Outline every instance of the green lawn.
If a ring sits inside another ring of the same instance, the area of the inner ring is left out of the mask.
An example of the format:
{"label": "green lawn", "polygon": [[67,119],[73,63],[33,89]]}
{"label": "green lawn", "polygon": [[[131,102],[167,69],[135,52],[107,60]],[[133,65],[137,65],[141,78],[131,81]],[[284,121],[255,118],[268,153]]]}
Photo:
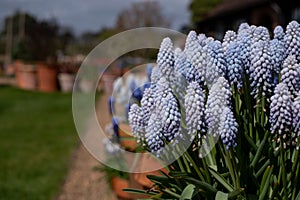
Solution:
{"label": "green lawn", "polygon": [[66,176],[72,153],[78,143],[78,139],[73,122],[71,107],[71,94],[51,93],[51,94],[27,91],[6,87],[0,87],[0,199],[10,200],[19,199],[23,200],[28,199],[32,200],[43,199],[54,199],[58,194]]}

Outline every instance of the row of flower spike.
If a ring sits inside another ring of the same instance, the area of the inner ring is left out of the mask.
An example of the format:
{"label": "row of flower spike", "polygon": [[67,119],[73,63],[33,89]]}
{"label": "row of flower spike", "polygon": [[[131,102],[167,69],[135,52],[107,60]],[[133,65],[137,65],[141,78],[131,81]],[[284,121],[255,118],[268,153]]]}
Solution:
{"label": "row of flower spike", "polygon": [[241,24],[237,32],[227,31],[222,42],[211,37],[207,37],[203,34],[197,35],[193,30],[187,35],[184,51],[178,48],[174,50],[170,39],[166,38],[162,41],[157,58],[157,67],[152,70],[151,79],[151,87],[146,90],[140,106],[132,105],[129,114],[129,120],[134,135],[140,142],[144,142],[153,152],[160,152],[166,143],[172,142],[176,143],[182,134],[181,123],[185,123],[187,131],[192,141],[197,136],[199,140],[206,135],[211,134],[221,139],[228,149],[237,145],[238,122],[235,118],[238,113],[233,112],[233,93],[249,91],[254,101],[259,101],[263,99],[270,103],[269,110],[269,120],[270,130],[277,142],[282,141],[284,147],[291,144],[297,145],[300,127],[299,123],[300,115],[300,65],[300,26],[298,22],[293,21],[288,24],[285,31],[280,25],[275,28],[271,37],[268,30],[264,27],[250,26],[246,23]]}

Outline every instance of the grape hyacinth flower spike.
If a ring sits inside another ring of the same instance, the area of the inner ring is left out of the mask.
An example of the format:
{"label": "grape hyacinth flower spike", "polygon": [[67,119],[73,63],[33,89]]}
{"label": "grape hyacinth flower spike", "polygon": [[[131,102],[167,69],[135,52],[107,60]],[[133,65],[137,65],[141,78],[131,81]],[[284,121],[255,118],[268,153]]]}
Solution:
{"label": "grape hyacinth flower spike", "polygon": [[206,55],[204,51],[204,49],[200,43],[196,33],[192,30],[188,35],[185,45],[184,54],[186,55],[187,61],[186,78],[187,82],[197,81],[200,85],[204,85],[205,83],[205,79],[204,77],[205,73],[206,59]]}
{"label": "grape hyacinth flower spike", "polygon": [[237,84],[237,86],[239,89],[242,85],[242,79],[244,75],[244,71],[240,54],[241,51],[240,46],[237,42],[231,42],[228,47],[227,50],[226,54],[227,70],[227,75],[230,85]]}
{"label": "grape hyacinth flower spike", "polygon": [[159,52],[157,58],[157,64],[160,71],[165,78],[169,79],[172,74],[174,67],[174,55],[173,46],[172,42],[170,38],[164,38],[160,46]]}
{"label": "grape hyacinth flower spike", "polygon": [[238,125],[232,111],[229,107],[225,107],[221,115],[220,120],[219,133],[223,144],[226,145],[226,146],[227,151],[230,147],[235,147],[237,144],[237,139]]}
{"label": "grape hyacinth flower spike", "polygon": [[214,134],[215,137],[219,135],[220,115],[221,117],[224,108],[226,107],[230,107],[231,99],[232,94],[227,80],[223,77],[220,77],[217,81],[211,88],[209,92],[205,112],[206,123],[208,127],[208,134]]}
{"label": "grape hyacinth flower spike", "polygon": [[[174,138],[176,139],[180,134],[181,116],[177,99],[175,97],[172,93],[169,93],[167,97],[164,100],[163,110],[164,112],[162,114],[162,121],[164,125],[163,128],[163,135],[167,142],[171,142]],[[177,143],[177,141],[174,142]]]}
{"label": "grape hyacinth flower spike", "polygon": [[187,88],[187,92],[185,98],[185,106],[186,120],[186,124],[188,129],[188,133],[191,137],[192,141],[196,135],[195,133],[199,132],[198,138],[199,140],[203,134],[204,136],[206,127],[205,124],[205,117],[204,119],[205,109],[204,94],[201,87],[200,86],[197,82],[191,82],[188,86]]}
{"label": "grape hyacinth flower spike", "polygon": [[296,149],[299,150],[299,148],[300,144],[298,143],[300,138],[299,139],[300,135],[300,92],[298,92],[298,93],[295,99],[294,98],[293,107],[293,130],[295,135],[294,135],[292,143],[294,144],[292,145],[296,145]]}
{"label": "grape hyacinth flower spike", "polygon": [[252,37],[252,28],[246,23],[242,23],[239,27],[237,37],[237,41],[240,47],[241,53],[241,58],[243,62],[244,67],[247,73],[249,72],[250,62],[251,49],[252,41],[251,43]]}
{"label": "grape hyacinth flower spike", "polygon": [[133,136],[137,139],[138,142],[140,142],[144,141],[145,127],[143,112],[143,109],[136,104],[133,104],[130,109],[129,114],[128,112],[128,117],[129,123],[131,127]]}
{"label": "grape hyacinth flower spike", "polygon": [[254,44],[251,53],[250,79],[251,80],[252,96],[253,94],[255,98],[256,97],[260,94],[265,97],[267,94],[271,94],[272,90],[273,81],[272,76],[273,73],[272,68],[273,70],[272,61],[272,57],[270,49],[270,43],[265,41],[259,41]]}
{"label": "grape hyacinth flower spike", "polygon": [[194,31],[190,31],[188,35],[187,36],[185,44],[184,51],[183,51],[189,60],[190,60],[192,55],[199,46],[201,46],[196,32]]}
{"label": "grape hyacinth flower spike", "polygon": [[284,35],[285,37],[284,31],[282,27],[282,26],[279,25],[275,27],[273,32],[274,34],[274,39],[276,39],[281,42],[284,42]]}
{"label": "grape hyacinth flower spike", "polygon": [[218,78],[222,76],[225,77],[226,73],[226,64],[224,56],[224,54],[221,42],[217,41],[213,41],[209,43],[208,43],[205,49],[206,54],[206,58],[207,62],[205,70],[205,76],[206,84],[210,87],[216,82]]}
{"label": "grape hyacinth flower spike", "polygon": [[230,44],[231,43],[237,39],[237,35],[234,31],[230,30],[226,32],[222,42],[223,50],[225,53],[226,54],[227,49]]}
{"label": "grape hyacinth flower spike", "polygon": [[291,137],[292,115],[292,97],[286,84],[284,83],[280,83],[276,86],[274,94],[271,98],[270,111],[270,120],[269,118],[271,128],[271,132],[273,135],[277,143],[281,142],[283,143],[283,147],[286,148],[290,143]]}
{"label": "grape hyacinth flower spike", "polygon": [[270,37],[269,32],[267,28],[262,26],[258,26],[260,27],[255,27],[255,28],[251,30],[253,30],[252,41],[251,40],[252,44],[253,44],[260,41],[268,41],[266,42],[270,41]]}
{"label": "grape hyacinth flower spike", "polygon": [[284,38],[285,45],[286,51],[286,56],[291,55],[295,55],[298,62],[299,60],[300,62],[300,24],[296,21],[292,21],[287,25],[286,32]]}
{"label": "grape hyacinth flower spike", "polygon": [[184,96],[186,92],[186,83],[187,85],[186,76],[186,68],[189,68],[190,66],[189,62],[187,62],[185,54],[178,48],[176,48],[175,51],[175,63],[172,77],[170,77],[170,84],[172,88],[174,94],[178,99],[181,105],[184,99]]}
{"label": "grape hyacinth flower spike", "polygon": [[293,55],[289,55],[285,60],[283,64],[283,67],[281,71],[281,82],[285,83],[289,90],[292,95],[295,96],[299,90],[300,88],[300,66],[297,62],[296,57]]}
{"label": "grape hyacinth flower spike", "polygon": [[157,113],[152,113],[150,117],[148,125],[145,130],[146,130],[145,137],[146,144],[148,145],[152,153],[155,153],[158,158],[160,154],[160,153],[165,145],[164,141],[165,139],[163,135],[163,125],[161,120],[161,116],[156,114]]}
{"label": "grape hyacinth flower spike", "polygon": [[141,105],[144,115],[144,121],[145,125],[148,125],[148,122],[152,113],[153,112],[155,107],[154,103],[154,99],[153,90],[152,88],[147,88],[144,92],[144,93],[143,97],[141,101]]}
{"label": "grape hyacinth flower spike", "polygon": [[150,77],[151,81],[151,87],[155,87],[156,84],[162,76],[162,74],[159,68],[158,67],[154,67],[152,70],[151,75],[151,79]]}

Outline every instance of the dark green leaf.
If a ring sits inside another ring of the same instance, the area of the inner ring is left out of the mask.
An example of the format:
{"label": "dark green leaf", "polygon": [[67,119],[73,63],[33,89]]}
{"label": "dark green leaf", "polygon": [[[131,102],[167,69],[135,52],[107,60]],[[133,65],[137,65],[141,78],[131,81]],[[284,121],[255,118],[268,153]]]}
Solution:
{"label": "dark green leaf", "polygon": [[131,188],[127,188],[122,190],[129,193],[138,194],[152,195],[156,195],[159,193],[149,192],[151,191],[142,190]]}
{"label": "dark green leaf", "polygon": [[221,184],[230,192],[232,192],[234,190],[233,186],[229,183],[228,183],[226,179],[216,171],[213,169],[209,167],[209,170],[211,174],[215,177],[217,181]]}
{"label": "dark green leaf", "polygon": [[272,167],[268,167],[265,172],[263,176],[263,177],[260,189],[260,193],[259,200],[265,199],[265,197],[268,191],[270,184],[270,180],[272,173],[273,169],[273,165]]}
{"label": "dark green leaf", "polygon": [[240,188],[236,190],[234,190],[234,191],[229,193],[228,195],[228,199],[237,199],[237,196],[244,192],[244,188]]}
{"label": "dark green leaf", "polygon": [[187,173],[185,172],[176,171],[173,171],[169,172],[169,175],[173,177],[189,177]]}
{"label": "dark green leaf", "polygon": [[191,177],[188,177],[183,179],[190,183],[192,183],[198,187],[204,190],[205,191],[210,192],[208,193],[216,194],[218,190],[209,184],[198,180]]}

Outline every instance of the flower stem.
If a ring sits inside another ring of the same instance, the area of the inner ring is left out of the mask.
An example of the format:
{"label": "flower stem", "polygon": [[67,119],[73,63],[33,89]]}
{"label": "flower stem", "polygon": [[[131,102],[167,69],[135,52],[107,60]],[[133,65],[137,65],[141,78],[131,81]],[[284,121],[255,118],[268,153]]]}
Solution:
{"label": "flower stem", "polygon": [[202,181],[206,181],[204,177],[200,171],[198,166],[196,164],[192,158],[189,154],[190,153],[185,152],[184,155],[189,159],[187,160],[191,163],[197,174]]}

